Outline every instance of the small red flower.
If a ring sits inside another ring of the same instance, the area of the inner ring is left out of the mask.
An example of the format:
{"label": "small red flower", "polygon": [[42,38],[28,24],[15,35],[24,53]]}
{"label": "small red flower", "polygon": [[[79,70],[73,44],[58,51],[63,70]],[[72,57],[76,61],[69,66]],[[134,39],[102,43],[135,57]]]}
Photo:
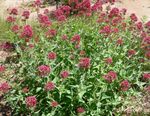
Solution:
{"label": "small red flower", "polygon": [[129,84],[128,80],[125,80],[121,82],[120,85],[122,91],[126,91],[130,88],[130,84]]}
{"label": "small red flower", "polygon": [[90,58],[81,58],[79,61],[78,67],[79,66],[81,68],[85,68],[86,69],[90,67]]}
{"label": "small red flower", "polygon": [[40,6],[42,4],[41,0],[35,0],[34,3],[35,6]]}
{"label": "small red flower", "polygon": [[58,106],[58,102],[56,101],[52,101],[51,104],[52,107],[57,107]]}
{"label": "small red flower", "polygon": [[80,41],[80,35],[77,34],[73,36],[71,40],[71,42],[74,42],[72,43],[77,42],[77,45]]}
{"label": "small red flower", "polygon": [[86,110],[82,107],[78,107],[77,109],[77,113],[84,113],[85,111]]}
{"label": "small red flower", "polygon": [[51,91],[55,89],[55,84],[53,82],[49,82],[47,83],[46,83],[44,88],[45,88],[46,91]]}
{"label": "small red flower", "polygon": [[51,25],[53,23],[48,19],[50,18],[46,15],[41,15],[41,13],[38,17],[38,19],[40,23],[42,26],[47,27]]}
{"label": "small red flower", "polygon": [[122,45],[123,43],[123,38],[122,40],[121,38],[117,40],[116,43],[118,45]]}
{"label": "small red flower", "polygon": [[39,75],[43,77],[49,75],[50,71],[51,73],[51,68],[49,66],[45,65],[42,65],[38,67],[38,69]]}
{"label": "small red flower", "polygon": [[135,22],[139,20],[138,19],[137,17],[133,12],[130,16],[131,21]]}
{"label": "small red flower", "polygon": [[136,51],[132,49],[130,50],[128,50],[128,56],[130,57],[136,54]]}
{"label": "small red flower", "polygon": [[83,50],[80,51],[80,56],[83,56],[87,53]]}
{"label": "small red flower", "polygon": [[51,29],[46,32],[46,37],[52,37],[56,36],[57,32],[55,29]]}
{"label": "small red flower", "polygon": [[111,58],[106,58],[105,61],[107,64],[112,64],[113,62],[112,58],[110,57]]}
{"label": "small red flower", "polygon": [[150,59],[150,51],[148,51],[145,53],[145,57],[148,59]]}
{"label": "small red flower", "polygon": [[4,72],[6,70],[5,66],[1,65],[0,66],[0,73]]}
{"label": "small red flower", "polygon": [[0,83],[0,92],[1,90],[4,94],[5,93],[9,91],[11,87],[10,86],[7,82],[2,82],[4,83]]}
{"label": "small red flower", "polygon": [[147,73],[143,74],[143,79],[146,80],[150,80],[150,73]]}
{"label": "small red flower", "polygon": [[18,10],[16,8],[12,8],[10,11],[10,16],[11,14],[14,15],[18,15]]}
{"label": "small red flower", "polygon": [[48,59],[52,60],[56,59],[57,56],[55,52],[49,52],[48,55]]}
{"label": "small red flower", "polygon": [[27,10],[23,11],[23,12],[22,16],[26,19],[28,19],[30,15],[30,12]]}
{"label": "small red flower", "polygon": [[109,26],[104,26],[99,32],[99,33],[106,34],[108,35],[112,33],[111,27],[108,25]]}
{"label": "small red flower", "polygon": [[61,71],[60,75],[62,79],[63,78],[67,78],[69,76],[69,72],[67,71]]}
{"label": "small red flower", "polygon": [[25,100],[27,106],[30,107],[35,107],[37,103],[37,100],[35,96],[28,96]]}
{"label": "small red flower", "polygon": [[22,31],[21,36],[27,38],[31,38],[33,35],[33,31],[31,26],[29,25],[25,25],[23,28],[23,33]]}
{"label": "small red flower", "polygon": [[16,18],[12,17],[13,16],[8,16],[6,20],[7,22],[11,23],[16,21]]}
{"label": "small red flower", "polygon": [[14,27],[13,25],[11,29],[14,33],[18,33],[19,31],[19,26],[17,25],[14,25]]}
{"label": "small red flower", "polygon": [[68,36],[66,35],[62,35],[61,39],[62,37],[62,40],[67,40],[68,38]]}
{"label": "small red flower", "polygon": [[117,78],[117,76],[116,72],[112,71],[109,72],[105,75],[102,77],[105,79],[109,82],[111,83],[113,81]]}

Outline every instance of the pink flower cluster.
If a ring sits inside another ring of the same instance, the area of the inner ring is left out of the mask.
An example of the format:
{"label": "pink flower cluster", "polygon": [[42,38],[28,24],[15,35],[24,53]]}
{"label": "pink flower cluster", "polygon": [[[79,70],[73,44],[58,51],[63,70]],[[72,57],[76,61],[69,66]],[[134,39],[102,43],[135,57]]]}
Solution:
{"label": "pink flower cluster", "polygon": [[28,96],[25,100],[27,106],[30,107],[35,107],[37,103],[37,100],[35,96]]}
{"label": "pink flower cluster", "polygon": [[117,76],[116,72],[112,71],[109,72],[105,75],[102,77],[105,79],[109,82],[111,83],[112,82],[115,80],[116,80]]}
{"label": "pink flower cluster", "polygon": [[122,91],[126,91],[130,88],[130,84],[129,84],[128,80],[125,80],[121,82],[120,85]]}
{"label": "pink flower cluster", "polygon": [[21,37],[26,38],[31,38],[33,35],[33,31],[31,26],[29,25],[25,25],[23,28],[23,30],[21,34]]}
{"label": "pink flower cluster", "polygon": [[81,58],[79,61],[78,67],[79,66],[81,68],[88,69],[90,66],[91,59],[86,57],[85,58]]}
{"label": "pink flower cluster", "polygon": [[51,91],[55,89],[55,84],[53,82],[49,82],[47,83],[46,83],[44,88],[45,88],[46,91]]}
{"label": "pink flower cluster", "polygon": [[45,65],[42,65],[38,67],[38,71],[39,75],[43,77],[49,75],[50,71],[51,73],[51,68],[49,66]]}
{"label": "pink flower cluster", "polygon": [[48,19],[50,18],[46,15],[44,15],[40,14],[38,17],[38,19],[40,23],[43,27],[47,27],[51,25],[53,23]]}
{"label": "pink flower cluster", "polygon": [[4,83],[0,83],[0,92],[1,90],[4,94],[5,93],[9,91],[11,87],[10,86],[7,82],[2,82]]}
{"label": "pink flower cluster", "polygon": [[48,56],[48,59],[52,60],[56,59],[57,56],[55,52],[49,52],[47,58]]}

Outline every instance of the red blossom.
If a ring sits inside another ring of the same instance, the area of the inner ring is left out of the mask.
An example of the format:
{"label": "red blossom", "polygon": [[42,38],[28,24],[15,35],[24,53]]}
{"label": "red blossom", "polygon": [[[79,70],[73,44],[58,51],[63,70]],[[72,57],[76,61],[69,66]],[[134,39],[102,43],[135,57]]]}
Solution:
{"label": "red blossom", "polygon": [[132,49],[130,50],[128,50],[128,56],[130,57],[136,54],[136,51]]}
{"label": "red blossom", "polygon": [[42,4],[41,0],[35,0],[34,3],[35,6],[40,6]]}
{"label": "red blossom", "polygon": [[119,16],[119,14],[120,12],[118,8],[112,8],[109,14],[109,18],[111,18]]}
{"label": "red blossom", "polygon": [[4,92],[2,93],[7,93],[10,89],[11,88],[9,84],[6,82],[2,82],[4,83],[0,83],[0,91]]}
{"label": "red blossom", "polygon": [[26,19],[28,19],[30,15],[30,12],[27,10],[23,11],[23,12],[22,16]]}
{"label": "red blossom", "polygon": [[112,82],[117,78],[117,76],[116,72],[112,71],[109,72],[105,75],[102,77],[105,79],[109,82],[111,83]]}
{"label": "red blossom", "polygon": [[112,64],[113,62],[112,58],[110,57],[111,58],[106,58],[105,61],[107,64]]}
{"label": "red blossom", "polygon": [[108,25],[106,26],[104,26],[100,31],[100,33],[103,33],[108,35],[112,33],[111,27]]}
{"label": "red blossom", "polygon": [[71,38],[71,42],[74,42],[72,43],[77,42],[77,44],[79,44],[81,37],[80,39],[80,35],[77,34],[75,35]]}
{"label": "red blossom", "polygon": [[145,53],[145,57],[148,59],[150,59],[150,51],[148,51]]}
{"label": "red blossom", "polygon": [[67,40],[68,38],[68,36],[66,35],[62,35],[61,39],[62,37],[62,40]]}
{"label": "red blossom", "polygon": [[77,113],[84,113],[85,111],[86,110],[82,107],[78,107],[77,109]]}
{"label": "red blossom", "polygon": [[49,52],[48,55],[48,59],[52,60],[56,59],[57,56],[55,52]]}
{"label": "red blossom", "polygon": [[133,12],[130,16],[131,21],[135,22],[139,20],[138,19],[137,17]]}
{"label": "red blossom", "polygon": [[6,20],[7,22],[11,23],[16,21],[16,19],[14,17],[10,16],[8,16]]}
{"label": "red blossom", "polygon": [[14,33],[18,33],[20,28],[19,27],[18,25],[14,25],[14,27],[13,25],[11,29]]}
{"label": "red blossom", "polygon": [[35,96],[29,96],[27,97],[26,97],[25,101],[27,106],[30,107],[35,107],[37,103],[37,100]]}
{"label": "red blossom", "polygon": [[51,104],[52,107],[57,107],[58,106],[58,102],[56,101],[52,101]]}
{"label": "red blossom", "polygon": [[94,11],[102,10],[102,2],[98,0],[92,7],[91,10]]}
{"label": "red blossom", "polygon": [[21,34],[21,37],[27,38],[31,38],[33,35],[33,31],[31,26],[29,25],[25,25],[23,28],[23,30]]}
{"label": "red blossom", "polygon": [[150,80],[150,73],[144,73],[143,75],[143,79],[146,80]]}
{"label": "red blossom", "polygon": [[136,22],[136,28],[141,31],[143,30],[143,26],[142,22],[138,22],[137,24]]}
{"label": "red blossom", "polygon": [[120,85],[122,91],[126,91],[130,88],[130,84],[129,84],[128,80],[125,80],[121,82]]}
{"label": "red blossom", "polygon": [[56,36],[57,32],[55,29],[51,29],[46,32],[46,37],[52,37]]}
{"label": "red blossom", "polygon": [[60,76],[62,78],[67,78],[69,76],[69,72],[67,71],[61,71]]}
{"label": "red blossom", "polygon": [[45,84],[44,89],[47,91],[51,91],[55,89],[55,84],[53,82],[49,82]]}
{"label": "red blossom", "polygon": [[118,45],[122,45],[123,43],[123,38],[122,40],[121,38],[117,40],[116,43]]}
{"label": "red blossom", "polygon": [[6,70],[5,66],[1,65],[0,66],[0,73],[4,72]]}
{"label": "red blossom", "polygon": [[49,17],[47,15],[43,15],[41,13],[38,17],[38,19],[40,23],[42,26],[47,27],[51,25],[52,24],[50,20],[49,21]]}
{"label": "red blossom", "polygon": [[51,68],[49,66],[45,65],[42,65],[38,67],[38,71],[39,75],[43,77],[49,75],[50,71],[51,73]]}
{"label": "red blossom", "polygon": [[89,58],[81,58],[79,61],[78,67],[79,66],[81,68],[85,68],[86,69],[90,67],[90,63],[91,59]]}
{"label": "red blossom", "polygon": [[13,8],[11,9],[9,14],[12,15],[10,14],[14,15],[18,15],[18,11],[17,8]]}

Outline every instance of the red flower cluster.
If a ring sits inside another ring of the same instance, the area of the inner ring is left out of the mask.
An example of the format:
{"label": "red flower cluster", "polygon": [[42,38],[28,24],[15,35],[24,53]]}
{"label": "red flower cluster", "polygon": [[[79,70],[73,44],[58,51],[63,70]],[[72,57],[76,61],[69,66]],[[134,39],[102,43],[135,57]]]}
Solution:
{"label": "red flower cluster", "polygon": [[57,56],[55,52],[49,52],[48,55],[48,59],[52,60],[56,59]]}
{"label": "red flower cluster", "polygon": [[118,45],[122,45],[123,43],[123,38],[122,40],[121,38],[117,40],[116,43]]}
{"label": "red flower cluster", "polygon": [[31,26],[29,25],[25,25],[23,28],[23,30],[21,34],[21,37],[27,38],[31,38],[33,35],[33,31]]}
{"label": "red flower cluster", "polygon": [[27,10],[23,11],[23,12],[22,16],[26,19],[28,19],[30,15],[30,12]]}
{"label": "red flower cluster", "polygon": [[4,67],[6,66],[0,65],[0,73],[5,71],[6,68]]}
{"label": "red flower cluster", "polygon": [[35,96],[28,96],[25,100],[27,106],[30,107],[35,107],[37,103],[37,100]]}
{"label": "red flower cluster", "polygon": [[150,73],[147,73],[143,74],[143,79],[146,80],[150,80]]}
{"label": "red flower cluster", "polygon": [[112,64],[113,62],[112,58],[110,57],[111,58],[106,58],[105,61],[107,64]]}
{"label": "red flower cluster", "polygon": [[130,16],[131,21],[134,22],[138,21],[138,18],[137,17],[133,12]]}
{"label": "red flower cluster", "polygon": [[91,10],[93,11],[102,10],[102,2],[99,0],[92,6]]}
{"label": "red flower cluster", "polygon": [[54,14],[57,20],[60,21],[64,21],[67,17],[67,15],[68,17],[71,11],[71,7],[66,5],[63,6],[61,6],[56,10],[55,10]]}
{"label": "red flower cluster", "polygon": [[51,104],[52,107],[57,107],[58,106],[58,102],[56,101],[52,101]]}
{"label": "red flower cluster", "polygon": [[81,58],[79,61],[78,67],[79,66],[81,68],[85,68],[86,69],[90,67],[90,60],[91,62],[90,58]]}
{"label": "red flower cluster", "polygon": [[77,113],[84,113],[85,111],[86,110],[82,107],[78,107],[77,109]]}
{"label": "red flower cluster", "polygon": [[18,25],[13,25],[15,26],[12,26],[11,30],[15,33],[18,33],[20,28]]}
{"label": "red flower cluster", "polygon": [[61,71],[60,76],[62,78],[67,78],[69,76],[69,72],[67,71]]}
{"label": "red flower cluster", "polygon": [[28,87],[24,87],[22,90],[23,93],[28,93],[29,92],[29,88]]}
{"label": "red flower cluster", "polygon": [[115,8],[111,9],[111,10],[109,14],[109,18],[118,17],[120,14],[120,12],[118,8]]}
{"label": "red flower cluster", "polygon": [[49,21],[49,17],[47,15],[43,15],[41,13],[38,17],[38,19],[40,23],[42,26],[47,27],[51,25],[52,24],[50,20]]}
{"label": "red flower cluster", "polygon": [[7,22],[11,23],[16,21],[16,18],[11,16],[8,16],[6,20]]}
{"label": "red flower cluster", "polygon": [[100,31],[100,33],[108,35],[112,33],[111,27],[108,25],[106,26],[104,26]]}
{"label": "red flower cluster", "polygon": [[109,82],[111,83],[113,81],[117,78],[117,76],[116,72],[112,71],[109,72],[105,75],[102,77],[105,79]]}
{"label": "red flower cluster", "polygon": [[12,8],[11,10],[10,8],[10,13],[8,14],[13,15],[18,15],[18,11],[17,8]]}
{"label": "red flower cluster", "polygon": [[5,93],[9,91],[11,87],[10,86],[7,82],[2,82],[4,83],[0,83],[0,92],[1,90],[4,94]]}
{"label": "red flower cluster", "polygon": [[39,7],[42,3],[41,0],[35,0],[34,3],[34,5]]}
{"label": "red flower cluster", "polygon": [[42,65],[38,67],[38,71],[39,75],[43,77],[49,75],[50,71],[51,73],[51,68],[49,66],[45,65]]}
{"label": "red flower cluster", "polygon": [[45,37],[50,37],[51,38],[55,36],[56,36],[57,32],[55,29],[51,29],[47,31],[45,35],[47,36]]}
{"label": "red flower cluster", "polygon": [[121,82],[120,85],[122,91],[126,91],[130,88],[130,84],[129,84],[128,80],[125,80]]}
{"label": "red flower cluster", "polygon": [[46,91],[51,91],[55,89],[55,84],[53,82],[49,82],[47,83],[46,83],[44,88],[45,88]]}
{"label": "red flower cluster", "polygon": [[128,56],[130,57],[136,54],[136,51],[132,49],[130,50],[128,50]]}

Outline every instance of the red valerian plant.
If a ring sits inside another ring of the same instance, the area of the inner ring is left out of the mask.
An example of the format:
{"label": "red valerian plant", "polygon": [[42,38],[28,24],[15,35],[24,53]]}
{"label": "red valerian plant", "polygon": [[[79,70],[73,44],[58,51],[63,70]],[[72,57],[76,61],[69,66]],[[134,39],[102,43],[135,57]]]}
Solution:
{"label": "red valerian plant", "polygon": [[23,28],[23,30],[21,34],[21,37],[25,38],[29,38],[33,37],[33,31],[31,26],[29,25],[25,25]]}
{"label": "red valerian plant", "polygon": [[37,103],[37,100],[35,96],[28,96],[25,100],[27,107],[35,107]]}
{"label": "red valerian plant", "polygon": [[84,113],[85,111],[86,110],[82,107],[78,107],[77,109],[77,113]]}
{"label": "red valerian plant", "polygon": [[28,10],[24,10],[26,11],[23,11],[22,16],[26,19],[28,19],[30,15],[30,12]]}
{"label": "red valerian plant", "polygon": [[52,107],[57,107],[58,106],[58,102],[56,101],[52,101],[51,104]]}
{"label": "red valerian plant", "polygon": [[81,58],[79,61],[78,67],[79,66],[81,68],[85,68],[86,69],[90,67],[90,65],[91,59],[89,58]]}
{"label": "red valerian plant", "polygon": [[47,91],[51,91],[55,89],[55,84],[52,82],[48,82],[47,84],[46,82],[44,89]]}
{"label": "red valerian plant", "polygon": [[112,82],[115,80],[116,80],[117,76],[116,72],[112,71],[109,72],[105,75],[102,77],[105,79],[109,82],[111,83]]}
{"label": "red valerian plant", "polygon": [[129,84],[128,80],[125,80],[121,82],[120,85],[122,91],[127,91],[130,87],[130,82]]}
{"label": "red valerian plant", "polygon": [[4,72],[6,70],[5,66],[1,65],[0,66],[0,73]]}
{"label": "red valerian plant", "polygon": [[4,93],[6,93],[10,90],[11,86],[6,82],[2,82],[1,84],[0,82],[0,91]]}
{"label": "red valerian plant", "polygon": [[144,73],[143,75],[143,79],[147,81],[150,80],[150,73]]}
{"label": "red valerian plant", "polygon": [[49,66],[45,65],[42,65],[38,67],[38,71],[39,75],[43,77],[49,75],[50,71],[51,73],[51,68]]}
{"label": "red valerian plant", "polygon": [[49,52],[48,55],[48,59],[52,60],[56,59],[57,56],[55,52]]}
{"label": "red valerian plant", "polygon": [[69,72],[67,71],[61,71],[60,75],[62,79],[63,78],[67,78],[69,76]]}

